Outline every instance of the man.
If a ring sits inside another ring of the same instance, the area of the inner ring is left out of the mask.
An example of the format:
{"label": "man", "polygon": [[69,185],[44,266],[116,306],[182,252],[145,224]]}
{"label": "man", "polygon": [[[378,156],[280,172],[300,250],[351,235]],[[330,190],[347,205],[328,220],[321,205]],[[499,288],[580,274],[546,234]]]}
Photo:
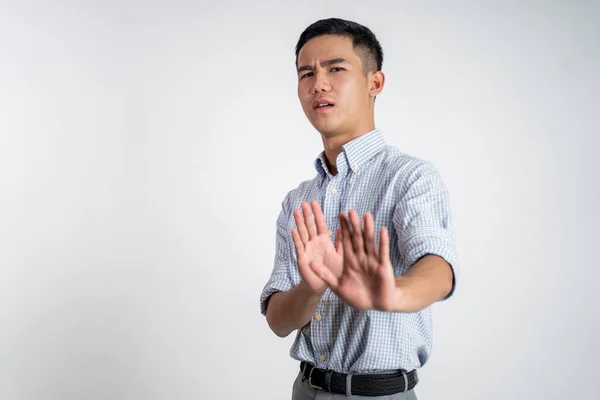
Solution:
{"label": "man", "polygon": [[339,19],[325,19],[312,24],[301,35],[295,50],[298,76],[298,95],[305,114],[322,138],[324,150],[315,161],[316,177],[304,182],[285,196],[277,223],[275,266],[261,296],[261,311],[274,333],[283,338],[298,329],[290,355],[300,362],[300,370],[293,387],[293,399],[343,398],[350,395],[356,398],[416,399],[417,370],[427,362],[432,348],[431,305],[452,295],[455,284],[456,257],[448,201],[448,194],[436,170],[430,163],[405,154],[385,143],[382,133],[374,128],[374,99],[383,90],[382,49],[374,34],[365,26]]}

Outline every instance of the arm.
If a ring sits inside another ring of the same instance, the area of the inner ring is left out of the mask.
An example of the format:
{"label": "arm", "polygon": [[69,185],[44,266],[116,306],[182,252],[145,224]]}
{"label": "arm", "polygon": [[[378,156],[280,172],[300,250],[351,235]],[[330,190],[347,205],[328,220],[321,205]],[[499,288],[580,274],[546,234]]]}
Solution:
{"label": "arm", "polygon": [[305,326],[312,318],[316,308],[323,294],[313,291],[302,280],[299,285],[286,292],[278,292],[273,294],[269,301],[266,318],[271,329],[278,337],[286,337],[292,332]]}
{"label": "arm", "polygon": [[434,255],[427,255],[422,258],[404,274],[395,278],[395,299],[393,307],[393,311],[400,312],[417,312],[446,297],[452,289],[454,276],[450,265],[441,257]]}
{"label": "arm", "polygon": [[337,274],[318,261],[312,262],[311,267],[316,274],[327,283],[340,298],[352,307],[365,310],[372,309],[390,312],[417,312],[440,300],[447,299],[454,292],[456,259],[446,190],[437,173],[430,164],[423,164],[416,169],[410,177],[407,190],[401,190],[393,221],[398,237],[397,245],[402,255],[402,275],[395,277],[390,257],[389,235],[386,227],[381,228],[379,249],[376,248],[373,216],[369,213],[364,214],[364,229],[357,213],[352,209],[348,215],[340,214],[344,261],[342,274]]}
{"label": "arm", "polygon": [[404,273],[395,278],[396,288],[395,310],[407,312],[418,311],[451,296],[456,283],[455,272],[457,261],[448,192],[437,170],[429,163],[422,163],[407,178],[408,184],[397,205],[394,217],[395,228],[398,233],[398,248],[403,255]]}
{"label": "arm", "polygon": [[[312,201],[310,206],[306,203],[301,204],[302,211],[294,210],[294,216],[297,228],[292,230],[292,237],[296,251],[297,267],[301,277],[300,283],[292,288],[288,278],[286,285],[278,286],[286,289],[270,289],[263,295],[264,300],[264,310],[269,326],[277,336],[285,337],[295,330],[303,327],[310,321],[321,298],[327,288],[326,283],[313,273],[309,266],[310,261],[317,260],[326,264],[334,271],[341,271],[342,265],[341,244],[336,247],[329,236],[324,216],[317,201]],[[291,246],[287,241],[288,236],[284,232],[283,223],[279,223],[278,243],[285,243],[278,247],[277,259],[282,260],[283,264],[291,267],[293,260],[287,249]]]}

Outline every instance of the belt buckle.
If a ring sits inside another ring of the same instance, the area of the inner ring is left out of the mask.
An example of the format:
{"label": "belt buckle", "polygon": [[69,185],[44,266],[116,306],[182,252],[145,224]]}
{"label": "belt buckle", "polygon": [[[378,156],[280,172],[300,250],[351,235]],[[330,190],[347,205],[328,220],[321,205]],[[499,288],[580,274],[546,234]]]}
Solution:
{"label": "belt buckle", "polygon": [[309,375],[309,380],[308,378],[309,384],[310,386],[317,389],[324,390],[324,388],[313,384],[312,381],[312,374],[316,367],[313,367],[310,372]]}

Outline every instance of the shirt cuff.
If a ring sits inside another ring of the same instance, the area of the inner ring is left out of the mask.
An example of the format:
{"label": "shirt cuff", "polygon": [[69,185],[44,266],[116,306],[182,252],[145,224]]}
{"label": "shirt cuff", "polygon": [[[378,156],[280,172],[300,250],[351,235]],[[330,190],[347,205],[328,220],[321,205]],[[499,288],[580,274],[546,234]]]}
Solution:
{"label": "shirt cuff", "polygon": [[270,280],[268,281],[263,290],[260,297],[260,307],[262,315],[266,316],[268,303],[271,295],[277,292],[285,292],[291,290],[293,286],[289,279],[288,273],[279,273],[277,274],[273,274]]}
{"label": "shirt cuff", "polygon": [[408,250],[405,256],[409,267],[416,263],[419,259],[427,255],[436,255],[444,259],[449,265],[453,274],[452,287],[449,293],[438,301],[443,301],[449,299],[454,293],[459,274],[458,261],[454,241],[449,233],[441,228],[438,232],[432,232],[428,229],[428,233],[424,235],[414,235],[413,239],[409,240],[405,247]]}

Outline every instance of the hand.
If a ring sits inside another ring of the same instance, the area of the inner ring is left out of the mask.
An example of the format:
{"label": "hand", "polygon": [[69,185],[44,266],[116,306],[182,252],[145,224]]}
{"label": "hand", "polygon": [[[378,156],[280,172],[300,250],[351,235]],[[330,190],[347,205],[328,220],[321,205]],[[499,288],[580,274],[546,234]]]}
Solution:
{"label": "hand", "polygon": [[[343,263],[342,248],[340,240],[337,246],[334,245],[328,231],[325,219],[321,209],[317,201],[313,200],[310,207],[305,201],[301,205],[302,211],[298,210],[294,210],[294,217],[297,225],[297,229],[292,229],[292,235],[296,250],[299,271],[303,282],[313,291],[322,295],[327,288],[327,284],[318,276],[317,276],[310,267],[310,263],[317,262],[335,273],[341,273]],[[338,229],[338,236],[339,238],[340,229]]]}
{"label": "hand", "polygon": [[348,215],[340,214],[341,237],[338,236],[338,244],[342,241],[343,267],[341,272],[332,269],[326,264],[317,259],[312,260],[310,266],[315,275],[321,279],[347,304],[357,309],[376,309],[382,311],[391,311],[396,300],[396,292],[395,279],[389,253],[389,238],[386,227],[381,228],[379,252],[377,251],[374,234],[374,224],[372,215],[368,213],[364,215],[364,232],[361,226],[361,222],[357,212],[353,210]]}

